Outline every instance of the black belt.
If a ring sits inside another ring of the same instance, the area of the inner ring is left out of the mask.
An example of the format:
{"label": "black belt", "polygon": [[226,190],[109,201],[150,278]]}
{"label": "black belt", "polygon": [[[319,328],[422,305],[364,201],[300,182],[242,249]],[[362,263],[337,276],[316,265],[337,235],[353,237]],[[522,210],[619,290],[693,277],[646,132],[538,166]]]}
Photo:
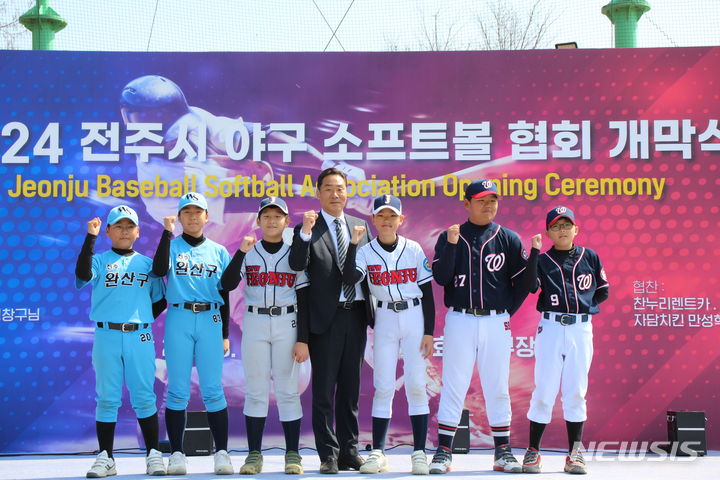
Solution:
{"label": "black belt", "polygon": [[364,304],[364,300],[360,300],[358,301],[350,301],[340,302],[336,305],[338,309],[349,310],[353,310],[361,308]]}
{"label": "black belt", "polygon": [[497,315],[506,313],[506,310],[481,309],[479,308],[470,308],[452,307],[452,311],[463,313],[470,315],[479,316],[484,316]]}
{"label": "black belt", "polygon": [[295,312],[295,306],[293,305],[283,307],[277,306],[267,307],[269,308],[260,307],[248,306],[248,312],[266,315],[275,316],[279,316]]}
{"label": "black belt", "polygon": [[219,303],[197,302],[185,302],[182,304],[173,304],[173,307],[186,309],[190,310],[194,313],[199,313],[213,309],[219,308]]}
{"label": "black belt", "polygon": [[419,298],[415,298],[410,300],[404,301],[388,302],[378,301],[376,305],[380,308],[384,307],[391,310],[398,312],[409,309],[409,303],[412,302],[412,306],[416,306],[421,303]]}
{"label": "black belt", "polygon": [[[96,324],[98,328],[105,328],[114,330],[118,330],[125,333],[137,331],[137,330],[146,328],[150,325],[147,323],[143,324],[131,323],[125,323],[97,322]],[[104,326],[107,325],[107,327]]]}
{"label": "black belt", "polygon": [[587,322],[591,319],[589,314],[571,314],[563,313],[547,312],[543,312],[543,319],[553,320],[565,326],[572,325],[579,322]]}

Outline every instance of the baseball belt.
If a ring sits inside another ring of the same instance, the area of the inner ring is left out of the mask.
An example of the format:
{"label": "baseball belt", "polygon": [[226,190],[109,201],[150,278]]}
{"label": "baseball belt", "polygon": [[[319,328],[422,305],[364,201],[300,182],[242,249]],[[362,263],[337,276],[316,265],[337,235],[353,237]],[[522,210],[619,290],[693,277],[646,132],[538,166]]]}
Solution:
{"label": "baseball belt", "polygon": [[398,312],[406,310],[410,307],[410,303],[412,303],[412,306],[418,306],[421,302],[419,298],[415,298],[410,300],[404,301],[387,302],[379,301],[377,303],[377,307],[381,308],[385,308]]}
{"label": "baseball belt", "polygon": [[252,313],[263,314],[261,315],[279,316],[295,312],[295,308],[294,304],[289,306],[282,307],[280,306],[264,307],[260,307],[248,306],[248,312]]}
{"label": "baseball belt", "polygon": [[588,322],[591,318],[589,314],[571,314],[565,313],[543,312],[543,319],[553,320],[560,323],[561,325],[566,326],[572,325],[576,323],[581,323]]}
{"label": "baseball belt", "polygon": [[194,313],[199,313],[219,308],[219,303],[197,302],[185,302],[182,304],[174,304],[171,306],[178,308],[183,308],[191,311]]}
{"label": "baseball belt", "polygon": [[123,323],[101,322],[97,322],[96,324],[98,328],[105,328],[113,330],[118,330],[125,333],[137,331],[137,330],[146,328],[150,325],[147,323],[143,324],[131,323]]}
{"label": "baseball belt", "polygon": [[452,309],[453,311],[476,316],[484,316],[497,315],[506,313],[506,310],[495,310],[475,308],[467,308],[453,307]]}

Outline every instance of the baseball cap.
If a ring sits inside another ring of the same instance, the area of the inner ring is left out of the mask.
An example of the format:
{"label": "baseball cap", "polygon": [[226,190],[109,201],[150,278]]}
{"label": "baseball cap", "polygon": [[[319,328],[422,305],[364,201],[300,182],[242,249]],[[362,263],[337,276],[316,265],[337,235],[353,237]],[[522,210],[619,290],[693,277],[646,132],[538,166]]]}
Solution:
{"label": "baseball cap", "polygon": [[391,195],[381,195],[375,198],[373,206],[372,215],[376,214],[383,209],[387,208],[399,215],[402,215],[402,206],[401,201],[398,197]]}
{"label": "baseball cap", "polygon": [[124,205],[119,206],[115,207],[109,212],[107,219],[107,226],[113,225],[122,219],[126,218],[133,222],[135,225],[139,225],[138,215],[133,209],[129,207]]}
{"label": "baseball cap", "polygon": [[465,191],[465,199],[477,198],[481,198],[485,196],[493,194],[499,198],[498,192],[495,183],[490,180],[486,179],[480,179],[474,181],[468,185]]}
{"label": "baseball cap", "polygon": [[549,211],[546,218],[546,229],[548,229],[560,219],[565,218],[574,224],[575,224],[575,219],[573,211],[568,208],[564,206],[558,206]]}
{"label": "baseball cap", "polygon": [[274,196],[265,198],[261,202],[258,211],[258,216],[266,207],[276,207],[280,209],[287,216],[289,212],[286,202],[282,198]]}
{"label": "baseball cap", "polygon": [[180,211],[187,206],[194,205],[208,211],[207,199],[203,195],[195,192],[189,192],[182,196],[180,199],[178,207],[178,211]]}

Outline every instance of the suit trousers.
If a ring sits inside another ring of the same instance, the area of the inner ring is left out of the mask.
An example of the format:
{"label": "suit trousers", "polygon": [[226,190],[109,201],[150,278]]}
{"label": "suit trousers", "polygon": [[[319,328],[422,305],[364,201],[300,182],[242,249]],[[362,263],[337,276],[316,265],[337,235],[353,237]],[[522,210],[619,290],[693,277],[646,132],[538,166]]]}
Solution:
{"label": "suit trousers", "polygon": [[[361,372],[366,341],[365,307],[349,310],[337,308],[331,326],[321,334],[310,334],[309,343],[310,358],[312,363],[312,421],[317,451],[321,461],[331,457],[340,458],[357,455],[358,451],[357,447],[359,430],[358,419],[358,407]],[[333,429],[333,412],[335,423]]]}

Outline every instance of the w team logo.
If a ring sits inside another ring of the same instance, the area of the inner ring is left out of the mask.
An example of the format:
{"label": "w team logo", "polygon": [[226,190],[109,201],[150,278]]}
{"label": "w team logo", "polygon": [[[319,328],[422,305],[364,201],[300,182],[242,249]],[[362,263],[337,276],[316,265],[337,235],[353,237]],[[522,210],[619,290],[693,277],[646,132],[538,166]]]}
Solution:
{"label": "w team logo", "polygon": [[488,189],[492,188],[493,184],[493,182],[489,180],[486,180],[482,182],[482,186],[486,189]]}
{"label": "w team logo", "polygon": [[557,214],[564,214],[567,212],[567,208],[562,206],[561,207],[557,207],[555,210]]}
{"label": "w team logo", "polygon": [[490,272],[495,272],[500,270],[504,266],[505,260],[505,254],[503,253],[497,254],[493,253],[486,256],[485,259],[487,270]]}
{"label": "w team logo", "polygon": [[576,280],[577,280],[578,289],[581,290],[587,290],[591,287],[592,283],[592,275],[588,273],[589,274],[583,274],[578,276]]}

